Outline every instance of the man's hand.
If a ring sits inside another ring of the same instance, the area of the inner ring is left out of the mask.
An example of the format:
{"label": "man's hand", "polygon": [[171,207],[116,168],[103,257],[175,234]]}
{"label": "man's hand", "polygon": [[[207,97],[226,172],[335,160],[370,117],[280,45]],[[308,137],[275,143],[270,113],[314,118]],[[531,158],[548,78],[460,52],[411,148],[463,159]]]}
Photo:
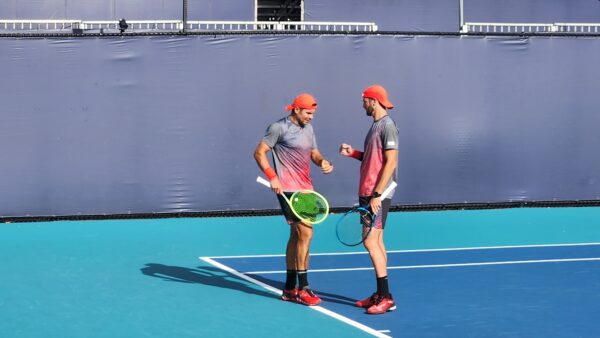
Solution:
{"label": "man's hand", "polygon": [[354,150],[351,145],[343,143],[341,143],[339,151],[340,155],[349,157],[353,152]]}
{"label": "man's hand", "polygon": [[374,197],[370,199],[370,208],[373,213],[373,215],[377,215],[381,207],[381,198],[379,197]]}
{"label": "man's hand", "polygon": [[324,174],[328,174],[332,172],[334,168],[332,164],[328,161],[324,159],[323,159],[321,163],[321,169]]}
{"label": "man's hand", "polygon": [[276,193],[277,194],[281,194],[283,191],[282,185],[278,178],[277,177],[270,181],[272,191]]}

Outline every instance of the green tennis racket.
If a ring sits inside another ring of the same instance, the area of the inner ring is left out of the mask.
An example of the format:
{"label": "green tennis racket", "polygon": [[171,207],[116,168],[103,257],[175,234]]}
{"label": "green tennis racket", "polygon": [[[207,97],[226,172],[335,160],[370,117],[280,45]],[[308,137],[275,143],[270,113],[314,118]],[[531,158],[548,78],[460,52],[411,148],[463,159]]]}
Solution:
{"label": "green tennis racket", "polygon": [[[328,217],[329,211],[329,205],[327,200],[320,194],[311,190],[302,190],[293,193],[289,199],[284,193],[281,193],[285,200],[296,217],[304,222],[312,224],[318,224],[323,222]],[[270,182],[259,176],[256,180],[257,182],[270,188],[271,186]]]}

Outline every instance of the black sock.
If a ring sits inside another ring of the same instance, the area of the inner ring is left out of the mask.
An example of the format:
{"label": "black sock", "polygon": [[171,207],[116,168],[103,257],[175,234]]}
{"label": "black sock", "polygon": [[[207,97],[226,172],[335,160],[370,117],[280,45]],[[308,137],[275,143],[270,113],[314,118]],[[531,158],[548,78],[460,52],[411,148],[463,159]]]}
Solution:
{"label": "black sock", "polygon": [[389,295],[388,276],[383,276],[385,277],[378,277],[377,280],[377,293],[381,296],[386,297],[390,296]]}
{"label": "black sock", "polygon": [[285,289],[288,290],[294,289],[296,284],[296,279],[297,271],[295,270],[287,270],[287,274],[286,278]]}
{"label": "black sock", "polygon": [[308,287],[308,279],[307,270],[298,270],[298,275],[299,289],[304,289]]}

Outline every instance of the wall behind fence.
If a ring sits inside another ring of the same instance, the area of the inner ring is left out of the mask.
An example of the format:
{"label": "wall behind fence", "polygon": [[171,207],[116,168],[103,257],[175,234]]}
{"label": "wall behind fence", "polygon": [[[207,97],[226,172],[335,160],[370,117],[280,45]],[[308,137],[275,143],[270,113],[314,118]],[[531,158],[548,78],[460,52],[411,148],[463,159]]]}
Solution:
{"label": "wall behind fence", "polygon": [[[122,18],[130,20],[182,20],[183,0],[42,0],[10,0],[0,2],[0,19],[70,19],[93,20],[116,20]],[[188,20],[218,20],[253,21],[255,0],[188,0]]]}
{"label": "wall behind fence", "polygon": [[[376,22],[382,31],[408,31],[457,32],[459,28],[459,0],[304,0],[305,21],[347,21]],[[165,19],[176,20],[182,18],[183,0],[10,0],[0,2],[0,19],[58,19],[113,20],[124,18],[131,20],[154,20]],[[464,20],[470,22],[600,22],[600,2],[596,0],[464,0]],[[188,20],[235,20],[252,21],[255,17],[255,0],[188,0]]]}
{"label": "wall behind fence", "polygon": [[546,23],[567,22],[600,23],[600,1],[596,0],[489,0],[464,0],[464,11],[465,21],[476,22],[494,22],[525,23],[529,22]]}
{"label": "wall behind fence", "polygon": [[372,0],[368,1],[358,0],[312,0],[305,2],[305,21],[342,21],[375,22],[380,31],[420,31],[443,32],[459,32],[459,0]]}
{"label": "wall behind fence", "polygon": [[348,142],[360,149],[370,121],[361,108],[361,90],[375,82],[386,86],[397,109],[390,111],[400,130],[399,188],[393,203],[398,204],[594,199],[600,196],[599,124],[600,40],[587,38],[437,37],[377,36],[193,36],[189,37],[127,37],[44,39],[0,39],[0,99],[0,152],[2,159],[0,182],[0,216],[56,215],[262,209],[277,207],[274,195],[253,181],[259,173],[251,154],[268,124],[286,115],[283,108],[301,91],[315,94],[320,104],[314,123],[321,152],[332,160],[337,170],[327,177],[313,167],[316,188],[328,197],[334,207],[354,204],[359,162],[336,155],[339,143]]}

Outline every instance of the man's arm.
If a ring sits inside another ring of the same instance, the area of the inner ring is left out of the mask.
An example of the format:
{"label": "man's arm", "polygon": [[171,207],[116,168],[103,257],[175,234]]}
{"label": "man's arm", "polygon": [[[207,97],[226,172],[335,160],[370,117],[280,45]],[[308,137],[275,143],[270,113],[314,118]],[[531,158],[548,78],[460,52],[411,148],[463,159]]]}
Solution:
{"label": "man's arm", "polygon": [[[397,166],[398,158],[398,149],[390,149],[384,151],[384,165],[380,173],[378,181],[374,188],[374,192],[381,194],[392,177],[395,170]],[[381,206],[381,200],[378,196],[378,198],[372,198],[370,202],[371,206],[371,210],[376,214]]]}
{"label": "man's arm", "polygon": [[328,174],[332,172],[333,170],[333,166],[328,160],[324,159],[322,155],[318,149],[313,149],[311,152],[311,159],[314,164],[320,167],[322,171],[324,174]]}
{"label": "man's arm", "polygon": [[277,176],[272,168],[266,154],[272,149],[263,141],[261,141],[256,148],[254,153],[254,157],[259,167],[265,174],[270,181],[272,190],[277,194],[279,194],[283,191],[281,183],[279,181]]}
{"label": "man's arm", "polygon": [[362,161],[363,155],[363,153],[355,149],[353,149],[351,145],[345,143],[341,143],[339,151],[340,155],[354,158],[360,161]]}

